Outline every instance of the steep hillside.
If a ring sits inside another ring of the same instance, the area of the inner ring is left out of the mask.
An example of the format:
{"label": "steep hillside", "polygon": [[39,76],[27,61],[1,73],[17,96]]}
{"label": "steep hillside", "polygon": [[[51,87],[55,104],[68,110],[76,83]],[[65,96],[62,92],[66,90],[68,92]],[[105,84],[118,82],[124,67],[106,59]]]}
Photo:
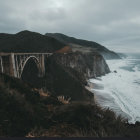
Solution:
{"label": "steep hillside", "polygon": [[[62,62],[57,60],[62,58],[63,56],[66,61],[65,54],[55,54],[47,58],[46,56],[45,61],[45,76],[41,78],[42,77],[38,77],[38,73],[36,70],[36,69],[32,63],[29,64],[31,65],[26,65],[23,76],[22,80],[29,84],[31,87],[42,88],[47,92],[48,91],[52,93],[52,95],[59,96],[66,96],[71,98],[71,101],[81,101],[90,102],[94,103],[94,95],[86,89],[85,90],[85,85],[87,85],[86,78],[84,75],[85,72],[84,69],[82,73],[81,73],[76,69],[74,69],[69,66],[62,65]],[[74,55],[78,57],[75,53],[71,57],[71,59]],[[77,63],[80,67],[82,67],[82,63],[81,65]],[[82,61],[83,59],[84,61],[84,56],[80,55],[83,57]],[[67,59],[68,63],[70,62]],[[77,62],[75,59],[75,63]]]}
{"label": "steep hillside", "polygon": [[60,54],[55,54],[46,59],[46,64],[45,62],[46,68],[45,82],[45,87],[55,95],[59,96],[62,95],[70,97],[73,100],[86,102],[90,102],[94,103],[94,94],[93,94],[86,89],[85,90],[85,86],[87,86],[87,79],[92,78],[96,76],[99,76],[104,75],[110,72],[110,71],[106,63],[103,58],[100,54],[95,54],[91,53],[83,54],[80,52],[74,52],[76,53]]}
{"label": "steep hillside", "polygon": [[23,31],[16,34],[7,34],[1,33],[0,36],[0,52],[55,52],[55,51],[60,49],[64,47],[65,45],[65,44],[51,37],[48,37],[44,35],[42,35],[38,33],[27,31]]}
{"label": "steep hillside", "polygon": [[89,102],[94,103],[94,97],[93,93],[89,92],[85,87],[86,83],[87,85],[85,77],[80,73],[79,73],[75,70],[69,67],[64,67],[66,66],[59,64],[61,63],[56,62],[57,56],[53,56],[47,60],[46,63],[46,74],[44,80],[44,87],[52,93],[53,95],[58,96],[63,96],[70,97],[71,99],[71,101],[76,101]]}
{"label": "steep hillside", "polygon": [[63,34],[57,33],[46,33],[46,36],[55,38],[56,39],[72,47],[73,51],[91,52],[92,51],[97,52],[104,56],[105,59],[118,59],[120,58],[119,55],[118,55],[114,52],[109,50],[103,46],[95,42],[91,41],[84,40],[73,38],[75,37],[70,37]]}
{"label": "steep hillside", "polygon": [[140,126],[139,122],[134,125],[129,124],[124,120],[120,117],[116,117],[112,111],[108,110],[103,110],[99,107],[94,104],[90,104],[77,102],[71,102],[68,104],[64,104],[58,100],[56,96],[43,96],[37,91],[32,89],[20,80],[3,75],[0,75],[0,137],[60,137],[112,137],[135,136],[140,136]]}
{"label": "steep hillside", "polygon": [[61,103],[56,99],[58,98],[50,96],[46,98],[41,96],[38,91],[37,91],[33,89],[22,81],[18,79],[12,78],[8,76],[0,74],[0,137],[5,136],[5,137],[10,136],[16,136],[16,137],[20,136],[25,136],[32,128],[44,125],[48,127],[50,125],[48,121],[49,115],[48,109],[47,105],[50,104],[50,106],[52,101],[54,105],[61,105]]}

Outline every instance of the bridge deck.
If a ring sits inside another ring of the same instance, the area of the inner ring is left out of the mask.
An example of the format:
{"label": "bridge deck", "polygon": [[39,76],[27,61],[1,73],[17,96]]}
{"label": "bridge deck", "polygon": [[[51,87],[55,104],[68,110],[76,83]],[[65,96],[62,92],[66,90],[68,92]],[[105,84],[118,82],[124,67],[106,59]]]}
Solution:
{"label": "bridge deck", "polygon": [[40,55],[38,54],[50,55],[54,53],[14,53],[10,52],[12,53],[0,53],[0,56],[7,56],[12,54],[17,55]]}

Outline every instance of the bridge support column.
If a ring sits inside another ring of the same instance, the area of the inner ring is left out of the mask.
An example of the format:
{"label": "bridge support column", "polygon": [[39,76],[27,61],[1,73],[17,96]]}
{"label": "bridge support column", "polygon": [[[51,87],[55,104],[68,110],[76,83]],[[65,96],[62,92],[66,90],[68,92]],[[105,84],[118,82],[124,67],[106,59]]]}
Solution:
{"label": "bridge support column", "polygon": [[17,77],[16,67],[15,64],[15,60],[14,55],[15,54],[11,53],[10,58],[10,75],[14,77]]}
{"label": "bridge support column", "polygon": [[43,54],[42,56],[42,71],[43,77],[45,74],[45,59]]}
{"label": "bridge support column", "polygon": [[0,72],[3,73],[3,61],[1,55],[0,58],[0,65],[1,67]]}
{"label": "bridge support column", "polygon": [[45,59],[43,53],[39,59],[41,60],[39,60],[40,62],[40,66],[39,71],[40,69],[39,76],[42,77],[45,75]]}

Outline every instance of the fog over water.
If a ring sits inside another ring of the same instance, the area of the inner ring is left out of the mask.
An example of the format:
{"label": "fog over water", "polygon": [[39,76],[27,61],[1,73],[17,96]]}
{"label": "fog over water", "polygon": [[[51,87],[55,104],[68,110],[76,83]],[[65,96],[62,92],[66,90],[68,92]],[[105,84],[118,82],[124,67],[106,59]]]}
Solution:
{"label": "fog over water", "polygon": [[95,84],[95,88],[91,90],[95,93],[97,103],[101,105],[102,107],[109,108],[114,111],[118,115],[122,114],[121,115],[129,120],[130,123],[135,123],[136,121],[140,121],[140,54],[128,54],[128,57],[118,60],[107,60],[107,64],[109,65],[110,69],[112,72],[108,74],[105,76],[103,76],[98,79],[91,79],[90,81]]}

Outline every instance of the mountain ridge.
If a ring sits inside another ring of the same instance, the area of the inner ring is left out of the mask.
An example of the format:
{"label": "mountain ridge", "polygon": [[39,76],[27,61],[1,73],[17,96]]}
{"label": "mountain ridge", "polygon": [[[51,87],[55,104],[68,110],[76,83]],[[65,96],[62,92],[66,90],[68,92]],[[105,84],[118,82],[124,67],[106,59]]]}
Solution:
{"label": "mountain ridge", "polygon": [[104,56],[105,59],[120,59],[120,56],[116,53],[112,51],[111,51],[105,47],[101,45],[100,44],[93,41],[83,40],[84,39],[79,39],[72,37],[59,33],[46,33],[45,35],[49,37],[52,37],[72,47],[74,51],[75,50],[80,51],[83,49],[85,50],[83,51],[87,51],[87,49],[91,51],[94,51],[99,53],[103,56]]}
{"label": "mountain ridge", "polygon": [[99,53],[106,59],[119,59],[120,57],[119,55],[103,46],[95,42],[91,41],[84,40],[80,39],[75,39],[77,38],[67,36],[63,34],[57,33],[48,33],[44,35],[39,33],[26,30],[14,34],[0,33],[0,52],[42,52],[57,52],[67,46],[68,47],[70,47],[72,52],[81,51],[82,53],[91,52],[95,52]]}
{"label": "mountain ridge", "polygon": [[22,31],[15,34],[10,34],[0,33],[0,52],[54,52],[66,46],[65,44],[51,37],[48,37],[39,33],[29,31],[25,30],[26,31]]}

